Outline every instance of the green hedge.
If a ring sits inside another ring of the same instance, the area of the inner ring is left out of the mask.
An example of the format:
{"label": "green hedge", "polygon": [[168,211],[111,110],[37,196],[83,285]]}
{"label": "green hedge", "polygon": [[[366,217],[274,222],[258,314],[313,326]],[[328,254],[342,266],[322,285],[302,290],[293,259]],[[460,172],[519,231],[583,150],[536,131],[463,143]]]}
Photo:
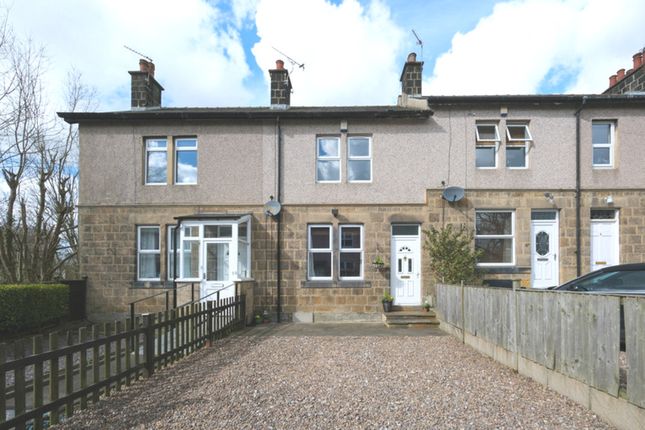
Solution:
{"label": "green hedge", "polygon": [[69,317],[69,286],[60,284],[27,284],[25,285],[0,285],[0,332],[15,332],[34,328],[50,322]]}

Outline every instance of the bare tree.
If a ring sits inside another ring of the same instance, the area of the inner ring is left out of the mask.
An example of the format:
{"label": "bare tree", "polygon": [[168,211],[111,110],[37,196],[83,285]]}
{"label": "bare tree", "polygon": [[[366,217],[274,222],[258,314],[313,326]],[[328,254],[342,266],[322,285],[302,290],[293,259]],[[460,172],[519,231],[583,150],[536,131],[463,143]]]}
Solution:
{"label": "bare tree", "polygon": [[[12,36],[1,37],[0,58],[3,68],[0,72],[3,84],[0,97],[0,167],[5,183],[2,189],[4,195],[0,205],[0,280],[7,282],[28,282],[49,280],[64,272],[65,267],[75,260],[78,244],[76,227],[77,161],[78,132],[75,126],[64,126],[46,106],[42,84],[44,75],[44,52],[29,41],[22,43]],[[92,93],[82,86],[79,73],[69,73],[67,85],[67,111],[90,107],[87,102],[92,99]]]}

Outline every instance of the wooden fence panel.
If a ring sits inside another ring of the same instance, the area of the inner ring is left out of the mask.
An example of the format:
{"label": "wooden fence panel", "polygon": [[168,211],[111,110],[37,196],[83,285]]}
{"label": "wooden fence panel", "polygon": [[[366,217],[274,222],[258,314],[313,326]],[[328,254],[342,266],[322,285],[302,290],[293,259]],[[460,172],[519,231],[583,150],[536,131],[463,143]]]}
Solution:
{"label": "wooden fence panel", "polygon": [[645,408],[645,298],[625,298],[624,303],[625,337],[627,361],[627,397],[629,401],[641,407]]}
{"label": "wooden fence panel", "polygon": [[485,309],[480,302],[481,300],[481,295],[478,288],[470,287],[465,287],[463,293],[463,297],[464,303],[463,307],[464,317],[464,331],[475,336],[481,335],[483,327],[482,323],[485,318]]}
{"label": "wooden fence panel", "polygon": [[619,367],[618,363],[620,331],[619,316],[620,298],[615,297],[570,293],[558,293],[558,301],[560,312],[559,350],[556,356],[555,366],[557,371],[616,396],[619,388]]}
{"label": "wooden fence panel", "polygon": [[545,364],[546,353],[545,318],[549,313],[545,311],[544,295],[540,292],[535,292],[519,291],[518,296],[519,308],[518,313],[519,319],[518,323],[520,327],[519,338],[519,346],[518,350],[521,355],[528,359],[541,364]]}
{"label": "wooden fence panel", "polygon": [[437,306],[443,315],[444,321],[459,328],[462,328],[462,312],[461,287],[457,286],[439,284],[437,287]]}
{"label": "wooden fence panel", "polygon": [[589,377],[592,386],[617,397],[620,386],[619,375],[620,333],[620,297],[600,296],[587,296],[590,302],[588,319],[589,323],[585,329],[589,338],[591,364]]}
{"label": "wooden fence panel", "polygon": [[589,354],[591,350],[589,343],[589,337],[584,327],[588,324],[588,302],[585,295],[581,294],[567,293],[559,293],[560,321],[559,339],[560,347],[560,353],[556,359],[556,370],[571,377],[588,384],[590,383],[589,376],[590,363],[589,362]]}

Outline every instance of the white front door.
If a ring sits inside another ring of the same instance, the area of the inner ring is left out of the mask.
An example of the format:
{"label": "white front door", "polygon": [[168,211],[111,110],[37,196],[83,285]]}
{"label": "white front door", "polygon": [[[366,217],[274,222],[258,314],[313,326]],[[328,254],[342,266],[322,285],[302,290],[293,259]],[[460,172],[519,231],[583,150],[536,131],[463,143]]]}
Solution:
{"label": "white front door", "polygon": [[602,268],[619,264],[619,234],[618,211],[614,209],[591,210],[591,271],[597,270]]}
{"label": "white front door", "polygon": [[533,211],[531,215],[531,283],[532,288],[545,288],[559,285],[559,259],[558,220],[556,211]]}
{"label": "white front door", "polygon": [[230,242],[221,242],[203,241],[203,253],[204,271],[201,286],[201,298],[208,301],[216,300],[217,296],[217,291],[221,290],[219,294],[220,299],[234,296],[234,285],[233,287],[230,259]]}
{"label": "white front door", "polygon": [[[392,225],[391,256],[392,256],[391,267],[391,293],[394,298],[394,304],[399,305],[417,305],[421,304],[420,253],[419,225]],[[416,228],[416,235],[413,234]]]}

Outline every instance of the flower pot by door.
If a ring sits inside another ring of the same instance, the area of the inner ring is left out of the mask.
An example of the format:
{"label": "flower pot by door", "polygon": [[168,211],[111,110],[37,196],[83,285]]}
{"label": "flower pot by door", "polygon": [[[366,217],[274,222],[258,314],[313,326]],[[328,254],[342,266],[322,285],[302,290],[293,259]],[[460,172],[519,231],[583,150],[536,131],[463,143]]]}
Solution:
{"label": "flower pot by door", "polygon": [[389,301],[384,301],[383,304],[383,308],[384,312],[391,312],[392,310],[392,306],[393,302]]}

